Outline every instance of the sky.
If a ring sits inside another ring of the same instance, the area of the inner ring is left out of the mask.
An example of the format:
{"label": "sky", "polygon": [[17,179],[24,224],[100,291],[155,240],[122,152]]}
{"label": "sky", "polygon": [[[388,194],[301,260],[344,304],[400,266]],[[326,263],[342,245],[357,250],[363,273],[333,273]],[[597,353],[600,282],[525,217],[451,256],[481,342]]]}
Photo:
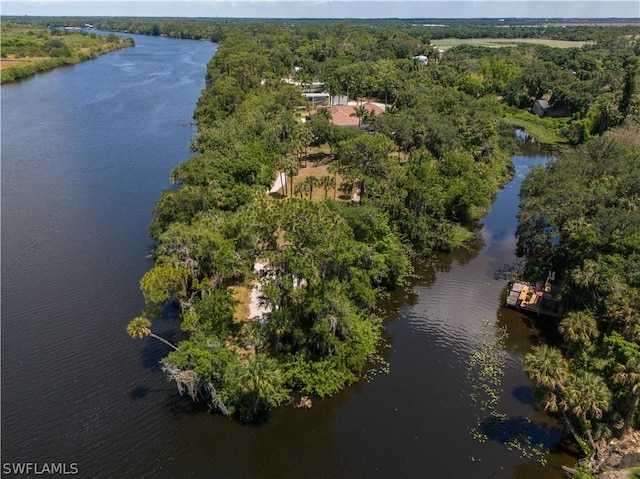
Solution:
{"label": "sky", "polygon": [[224,17],[247,18],[636,18],[640,18],[640,0],[602,0],[592,1],[570,0],[423,0],[256,0],[187,0],[183,1],[151,0],[124,1],[118,0],[0,0],[0,15],[61,16],[142,16],[165,17]]}

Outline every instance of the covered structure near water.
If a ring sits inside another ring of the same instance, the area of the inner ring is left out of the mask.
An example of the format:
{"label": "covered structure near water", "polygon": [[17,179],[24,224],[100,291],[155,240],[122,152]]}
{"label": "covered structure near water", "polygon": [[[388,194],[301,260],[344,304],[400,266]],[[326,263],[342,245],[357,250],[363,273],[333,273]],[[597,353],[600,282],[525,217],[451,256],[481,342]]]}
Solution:
{"label": "covered structure near water", "polygon": [[564,310],[558,301],[554,299],[551,293],[551,282],[548,278],[543,287],[540,283],[533,284],[521,281],[517,281],[510,284],[506,301],[506,305],[516,309],[531,312],[541,316],[548,316],[556,318],[560,318],[564,317]]}

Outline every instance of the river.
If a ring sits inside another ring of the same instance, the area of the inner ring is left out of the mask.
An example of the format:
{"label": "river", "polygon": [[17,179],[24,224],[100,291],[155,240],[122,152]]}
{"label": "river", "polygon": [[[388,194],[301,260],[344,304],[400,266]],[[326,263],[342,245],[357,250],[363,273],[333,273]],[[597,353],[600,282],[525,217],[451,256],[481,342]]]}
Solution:
{"label": "river", "polygon": [[[496,269],[514,261],[514,234],[519,185],[527,169],[548,159],[537,151],[526,151],[514,158],[516,177],[498,196],[492,210],[483,221],[476,247],[440,256],[423,266],[410,294],[397,292],[385,303],[389,348],[383,353],[391,369],[328,399],[315,401],[312,410],[281,408],[262,424],[246,426],[215,415],[179,396],[157,366],[167,347],[154,340],[134,341],[125,334],[125,326],[144,306],[137,284],[148,267],[151,242],[146,233],[153,207],[174,166],[189,157],[188,144],[195,131],[188,125],[204,82],[205,66],[217,47],[215,43],[134,36],[137,46],[1,87],[2,103],[2,304],[2,464],[26,462],[76,464],[79,478],[164,478],[185,477],[284,478],[288,477],[329,478],[559,478],[558,464],[572,462],[564,453],[554,452],[546,469],[493,439],[481,444],[469,434],[478,412],[471,403],[467,367],[468,356],[486,328],[501,325],[508,329],[506,375],[499,409],[515,421],[530,417],[533,431],[550,446],[557,442],[561,434],[550,420],[533,406],[530,384],[522,372],[522,357],[536,337],[536,330],[521,314],[502,308],[505,282],[493,280]],[[177,331],[174,320],[166,318],[155,325],[157,333],[170,337]]]}

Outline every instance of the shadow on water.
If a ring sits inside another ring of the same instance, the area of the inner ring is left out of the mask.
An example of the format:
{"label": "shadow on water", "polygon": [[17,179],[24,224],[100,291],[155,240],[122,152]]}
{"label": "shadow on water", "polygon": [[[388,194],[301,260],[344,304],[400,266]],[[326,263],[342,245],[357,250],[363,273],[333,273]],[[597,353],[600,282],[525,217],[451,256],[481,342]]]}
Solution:
{"label": "shadow on water", "polygon": [[[485,243],[480,232],[480,227],[478,224],[476,236],[467,244],[463,247],[456,248],[448,252],[434,252],[428,257],[419,257],[415,259],[413,264],[414,272],[413,276],[409,281],[410,291],[401,297],[407,302],[402,303],[403,306],[416,304],[418,298],[414,289],[415,286],[427,287],[431,286],[436,280],[438,273],[445,273],[450,272],[454,264],[464,266],[477,257],[484,247]],[[399,290],[392,292],[392,297],[397,294]]]}
{"label": "shadow on water", "polygon": [[[525,313],[506,307],[500,307],[497,314],[497,326],[505,329],[508,335],[505,342],[505,348],[508,352],[522,357],[527,354],[533,345],[545,344],[556,345],[560,343],[561,338],[557,330],[558,321],[557,319],[545,317],[538,317],[532,314]],[[506,297],[506,293],[501,297],[503,305]]]}
{"label": "shadow on water", "polygon": [[145,343],[140,352],[141,364],[142,368],[151,372],[159,372],[161,369],[160,360],[165,357],[169,348],[156,339],[151,337],[147,337],[138,341],[144,341]]}
{"label": "shadow on water", "polygon": [[524,463],[514,468],[512,475],[512,479],[539,479],[543,477],[550,479],[565,479],[566,477],[562,470],[562,466],[575,463],[575,457],[580,456],[577,450],[572,444],[565,441],[559,441],[550,450],[551,454],[548,455],[544,464],[534,460]]}
{"label": "shadow on water", "polygon": [[[2,409],[3,455],[7,460],[47,461],[68,459],[82,465],[82,477],[109,478],[172,477],[337,477],[454,477],[550,479],[561,477],[534,462],[521,460],[496,442],[514,436],[527,414],[536,422],[532,433],[546,439],[556,425],[542,410],[532,407],[529,386],[518,362],[541,337],[536,321],[499,306],[501,287],[492,277],[497,268],[512,258],[518,183],[529,168],[544,162],[536,145],[525,144],[517,162],[515,179],[501,191],[491,212],[480,222],[476,240],[469,246],[416,263],[416,275],[408,289],[393,291],[382,305],[390,347],[381,354],[390,362],[390,373],[359,382],[333,397],[315,401],[309,410],[286,407],[274,410],[267,421],[251,427],[209,412],[206,400],[193,402],[164,377],[159,362],[170,349],[153,337],[133,341],[123,332],[129,319],[140,314],[139,279],[150,266],[145,256],[151,247],[147,233],[151,210],[175,165],[189,155],[187,146],[192,133],[179,125],[192,113],[213,48],[206,43],[137,36],[137,47],[3,89],[2,185],[3,305]],[[511,358],[504,383],[505,433],[492,435],[492,443],[480,445],[468,433],[469,424],[476,424],[474,411],[469,404],[466,362],[470,348],[482,328],[482,319],[497,317],[496,325],[505,325],[509,332],[506,348]],[[152,331],[176,345],[183,336],[173,311],[165,311],[153,320]],[[549,457],[549,464],[570,464],[573,452],[558,445]],[[182,59],[191,58],[191,51],[199,51],[199,68],[185,71]],[[194,80],[192,91],[174,90],[185,76]],[[170,66],[177,69],[162,85],[157,73]],[[173,105],[160,116],[155,108],[170,99]],[[470,456],[482,457],[482,464],[466,462]],[[166,52],[174,62],[150,53]],[[99,92],[118,93],[106,101]],[[88,330],[85,317],[95,318]],[[140,87],[142,77],[153,80]],[[76,244],[72,238],[88,238]]]}
{"label": "shadow on water", "polygon": [[177,390],[174,382],[172,382],[168,385],[173,389],[173,393],[169,396],[169,400],[163,405],[164,410],[176,417],[181,417],[185,416],[194,417],[210,412],[209,404],[207,400],[200,397],[198,401],[193,401],[187,394],[181,395]]}
{"label": "shadow on water", "polygon": [[480,233],[481,225],[476,225],[476,236],[469,241],[465,246],[456,248],[449,252],[437,253],[433,254],[433,267],[436,273],[444,272],[445,273],[450,272],[454,264],[464,266],[468,264],[478,256],[485,246],[485,241]]}
{"label": "shadow on water", "polygon": [[129,397],[135,400],[138,399],[143,399],[148,395],[151,390],[148,386],[137,386],[132,389],[129,393]]}
{"label": "shadow on water", "polygon": [[167,388],[163,388],[151,387],[147,385],[139,385],[129,390],[129,397],[134,400],[142,400],[153,394],[160,394],[164,396],[167,395]]}
{"label": "shadow on water", "polygon": [[511,448],[519,446],[516,445],[530,444],[534,446],[539,445],[545,448],[549,447],[556,443],[561,437],[561,433],[556,427],[535,422],[526,417],[520,416],[509,417],[503,416],[490,416],[480,423],[480,431],[490,440],[501,444]]}
{"label": "shadow on water", "polygon": [[535,400],[532,389],[524,385],[518,385],[512,389],[512,396],[521,403],[527,405],[535,405]]}
{"label": "shadow on water", "polygon": [[[161,314],[153,319],[151,329],[153,333],[176,345],[182,340],[186,338],[186,334],[180,329],[180,322],[178,318],[178,311],[176,307],[172,306],[168,306],[163,309]],[[160,371],[160,362],[167,354],[170,348],[155,338],[149,337],[140,339],[145,343],[141,351],[141,359],[142,367],[146,370],[156,372]]]}

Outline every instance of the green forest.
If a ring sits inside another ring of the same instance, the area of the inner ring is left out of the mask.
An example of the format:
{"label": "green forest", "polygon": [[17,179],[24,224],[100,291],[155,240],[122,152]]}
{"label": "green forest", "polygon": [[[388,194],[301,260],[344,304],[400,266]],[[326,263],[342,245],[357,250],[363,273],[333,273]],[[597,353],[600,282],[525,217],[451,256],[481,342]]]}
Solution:
{"label": "green forest", "polygon": [[527,257],[527,275],[539,278],[545,271],[556,271],[561,301],[571,312],[558,323],[559,340],[535,347],[525,360],[525,369],[538,389],[540,403],[548,410],[560,415],[574,438],[589,459],[588,465],[591,470],[599,470],[608,460],[608,440],[623,437],[637,424],[640,392],[640,127],[635,123],[609,132],[566,154],[556,161],[531,173],[522,187],[518,234],[518,246]]}
{"label": "green forest", "polygon": [[[527,258],[525,276],[535,282],[555,270],[562,302],[570,313],[557,325],[558,337],[536,347],[525,359],[525,369],[536,386],[541,405],[561,418],[595,471],[601,466],[607,439],[623,436],[637,426],[640,391],[639,301],[640,215],[638,63],[640,31],[628,26],[551,28],[552,37],[590,42],[581,47],[555,48],[541,44],[522,44],[501,48],[462,45],[442,51],[430,44],[435,32],[403,22],[276,22],[244,21],[90,19],[95,24],[118,29],[157,35],[220,40],[221,44],[208,66],[207,83],[194,114],[198,130],[191,144],[193,158],[177,166],[170,177],[174,185],[160,194],[149,231],[155,242],[154,265],[140,281],[146,307],[126,328],[132,338],[157,337],[171,348],[161,366],[181,392],[208,402],[212,410],[247,422],[262,418],[274,407],[302,399],[332,395],[380,365],[384,323],[376,304],[390,290],[407,285],[415,258],[466,245],[499,189],[513,175],[510,159],[517,147],[514,128],[523,128],[542,142],[562,145],[550,166],[534,170],[523,186],[518,231],[518,251]],[[337,127],[326,110],[313,107],[301,93],[301,87],[320,81],[331,95],[344,95],[357,103],[358,127]],[[153,320],[167,308],[175,308],[182,325],[176,345],[153,334]],[[459,38],[485,35],[496,26],[459,24],[449,26]],[[262,314],[249,318],[249,291],[259,285]],[[274,195],[266,195],[279,171],[290,184]],[[543,98],[556,114],[531,114],[534,103]],[[370,115],[362,105],[371,100],[385,105],[384,114]],[[324,167],[322,177],[311,173]]]}
{"label": "green forest", "polygon": [[133,40],[129,38],[123,38],[115,34],[99,35],[94,32],[88,33],[83,31],[60,28],[45,28],[39,25],[30,24],[26,25],[8,21],[4,17],[0,25],[0,60],[1,72],[0,83],[6,83],[19,80],[57,67],[78,63],[118,49],[135,46]]}

